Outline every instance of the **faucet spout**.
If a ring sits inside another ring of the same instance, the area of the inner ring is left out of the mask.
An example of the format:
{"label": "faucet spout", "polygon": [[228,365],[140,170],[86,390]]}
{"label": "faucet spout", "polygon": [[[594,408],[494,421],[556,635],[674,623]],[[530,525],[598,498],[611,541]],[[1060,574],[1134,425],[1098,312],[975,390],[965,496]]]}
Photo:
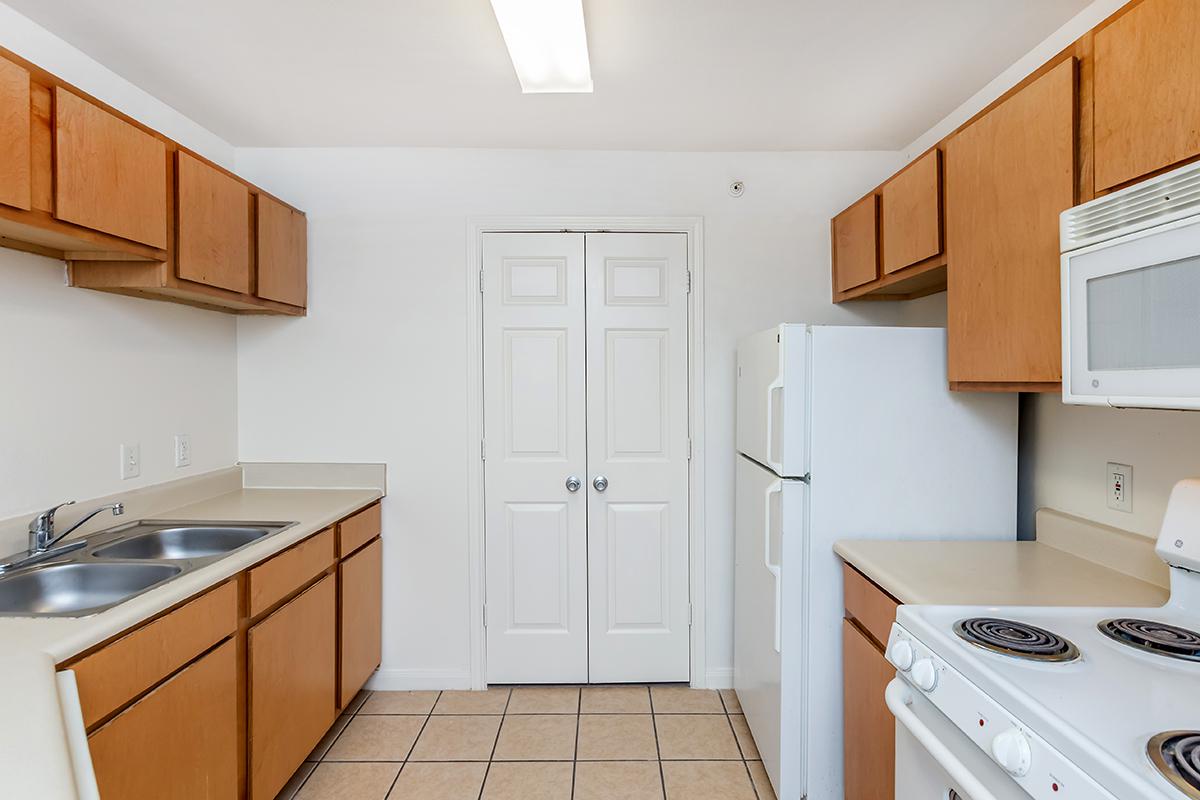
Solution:
{"label": "faucet spout", "polygon": [[28,550],[31,555],[43,553],[64,537],[76,530],[92,518],[106,510],[111,511],[114,516],[121,516],[124,512],[123,503],[119,502],[98,507],[68,529],[59,533],[55,533],[54,516],[57,510],[63,506],[72,504],[76,501],[68,501],[41,513],[29,523],[29,545]]}

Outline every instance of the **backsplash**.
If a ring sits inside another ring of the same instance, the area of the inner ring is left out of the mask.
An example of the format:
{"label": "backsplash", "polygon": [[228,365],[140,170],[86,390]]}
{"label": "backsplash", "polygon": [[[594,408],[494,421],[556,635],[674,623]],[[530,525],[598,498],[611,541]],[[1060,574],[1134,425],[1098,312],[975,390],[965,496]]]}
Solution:
{"label": "backsplash", "polygon": [[[1034,509],[1048,507],[1148,537],[1157,537],[1171,487],[1182,478],[1200,476],[1200,412],[1189,412],[1134,409],[1126,410],[1064,405],[1057,393],[1021,397],[1022,431],[1020,463],[1022,490],[1021,531],[1029,531]],[[1130,513],[1109,509],[1107,504],[1107,462],[1127,464],[1134,468],[1129,488],[1132,506]]]}

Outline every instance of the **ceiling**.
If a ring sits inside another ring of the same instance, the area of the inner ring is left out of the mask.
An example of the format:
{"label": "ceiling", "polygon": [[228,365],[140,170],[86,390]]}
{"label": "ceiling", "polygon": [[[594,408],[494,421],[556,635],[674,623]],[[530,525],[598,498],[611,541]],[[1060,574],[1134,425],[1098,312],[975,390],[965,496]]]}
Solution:
{"label": "ceiling", "polygon": [[236,146],[423,146],[682,150],[766,150],[899,149],[907,145],[1088,4],[1081,0],[584,0],[595,90],[591,95],[522,95],[487,0],[7,0],[3,1]]}

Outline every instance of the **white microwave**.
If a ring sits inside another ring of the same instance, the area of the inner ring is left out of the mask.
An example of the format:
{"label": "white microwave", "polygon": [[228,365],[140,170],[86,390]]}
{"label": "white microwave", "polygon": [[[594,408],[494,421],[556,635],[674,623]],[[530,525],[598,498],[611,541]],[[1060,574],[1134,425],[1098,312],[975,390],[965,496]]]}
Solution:
{"label": "white microwave", "polygon": [[1065,211],[1060,217],[1063,361],[1063,399],[1065,403],[1126,407],[1200,409],[1200,163],[1192,164]]}

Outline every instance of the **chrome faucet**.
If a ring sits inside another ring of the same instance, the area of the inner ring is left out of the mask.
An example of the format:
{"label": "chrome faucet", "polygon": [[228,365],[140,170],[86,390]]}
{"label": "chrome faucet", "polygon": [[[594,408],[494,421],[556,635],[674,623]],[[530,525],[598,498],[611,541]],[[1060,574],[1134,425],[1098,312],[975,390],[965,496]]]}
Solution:
{"label": "chrome faucet", "polygon": [[121,516],[124,512],[124,504],[119,502],[102,506],[92,511],[77,523],[61,533],[55,533],[55,512],[64,506],[74,504],[76,501],[67,501],[42,512],[29,523],[29,544],[28,551],[31,556],[45,553],[57,542],[80,527],[95,516],[106,510],[111,510],[114,516]]}
{"label": "chrome faucet", "polygon": [[27,552],[0,563],[0,573],[37,563],[87,546],[85,540],[74,541],[58,547],[53,547],[57,542],[103,511],[110,510],[115,517],[124,514],[124,504],[119,502],[102,506],[94,510],[74,525],[59,534],[55,532],[55,514],[59,508],[72,504],[76,501],[69,501],[53,507],[41,513],[30,522],[28,527],[29,535]]}

